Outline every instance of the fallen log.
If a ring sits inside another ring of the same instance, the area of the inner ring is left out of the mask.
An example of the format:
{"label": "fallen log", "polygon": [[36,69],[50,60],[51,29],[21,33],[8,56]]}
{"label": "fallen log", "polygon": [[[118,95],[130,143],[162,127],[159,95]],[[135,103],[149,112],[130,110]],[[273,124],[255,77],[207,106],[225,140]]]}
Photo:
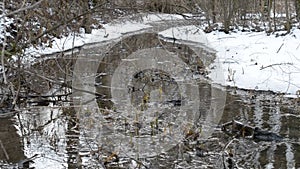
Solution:
{"label": "fallen log", "polygon": [[234,120],[231,121],[226,123],[225,122],[222,126],[222,131],[228,135],[235,137],[239,137],[255,139],[253,140],[257,141],[282,141],[283,139],[283,137],[273,132],[263,130],[257,127],[254,127],[244,124],[241,122]]}

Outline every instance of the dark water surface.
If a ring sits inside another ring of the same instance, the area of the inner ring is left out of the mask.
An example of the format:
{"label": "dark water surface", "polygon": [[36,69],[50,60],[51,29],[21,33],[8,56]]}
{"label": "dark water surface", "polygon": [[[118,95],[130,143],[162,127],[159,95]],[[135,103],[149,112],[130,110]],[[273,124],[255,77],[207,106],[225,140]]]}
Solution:
{"label": "dark water surface", "polygon": [[[299,100],[286,98],[269,93],[251,92],[237,90],[238,95],[228,91],[226,106],[220,124],[227,122],[233,119],[238,120],[248,125],[261,128],[279,134],[285,138],[282,142],[276,142],[256,141],[249,138],[232,138],[223,133],[218,126],[212,136],[208,139],[203,140],[199,137],[198,141],[188,140],[166,153],[146,159],[140,159],[145,165],[151,168],[223,168],[224,163],[228,164],[228,159],[232,160],[234,165],[243,168],[296,168],[300,167],[300,162],[299,125],[300,121]],[[66,168],[92,167],[99,166],[106,164],[107,168],[126,168],[134,163],[133,160],[126,157],[118,157],[118,162],[114,157],[108,158],[113,154],[102,152],[100,147],[94,142],[82,136],[85,131],[80,131],[80,127],[79,120],[73,115],[74,109],[65,105],[65,108],[56,108],[44,107],[36,108],[20,113],[22,117],[19,124],[17,117],[1,118],[0,135],[0,156],[3,168],[10,168],[7,163],[17,163],[25,159],[25,154],[29,157],[38,154],[34,160],[37,168],[51,167]],[[23,128],[23,136],[18,135],[15,126],[20,127],[21,124]]]}
{"label": "dark water surface", "polygon": [[[71,90],[72,66],[77,56],[72,59],[61,58],[46,60],[37,65],[36,69],[55,80],[66,82],[62,84],[49,83],[42,78],[31,79],[36,81],[38,85],[32,85],[33,96],[26,99],[19,111],[10,117],[0,118],[0,168],[26,168],[26,163],[32,159],[30,166],[40,168],[171,168],[300,168],[300,98],[287,98],[282,95],[263,91],[250,91],[216,86],[211,84],[207,78],[203,62],[185,45],[179,45],[172,42],[161,42],[155,34],[144,34],[131,37],[115,44],[111,51],[106,53],[104,58],[99,65],[93,84],[96,89],[96,94],[90,96],[90,102],[96,102],[99,109],[84,109],[83,104],[78,104],[75,97],[70,97],[70,93],[76,93],[75,89]],[[130,143],[135,139],[141,137],[149,137],[150,141],[140,145],[155,145],[158,141],[156,136],[161,135],[179,125],[175,118],[180,117],[180,111],[189,111],[189,109],[180,109],[191,102],[185,95],[191,95],[194,91],[187,90],[183,95],[180,91],[180,82],[168,72],[157,69],[147,69],[133,73],[130,85],[125,86],[130,96],[130,101],[139,111],[139,116],[118,110],[116,101],[112,97],[110,86],[112,82],[114,73],[122,60],[135,50],[143,48],[163,48],[172,53],[176,53],[190,68],[181,76],[197,76],[193,80],[199,93],[200,104],[192,125],[179,132],[184,136],[168,149],[157,154],[149,153],[147,157],[133,151]],[[243,124],[279,135],[284,138],[280,141],[260,141],[245,137],[235,137],[225,134],[221,129],[221,125],[233,120],[237,120]],[[216,124],[209,124],[213,129],[212,135],[207,138],[200,137],[213,100],[218,99],[213,96],[212,91],[223,91],[226,96],[226,101],[220,122]],[[120,143],[123,147],[116,149],[115,140],[103,136],[111,131],[111,127],[127,138],[126,144]],[[204,50],[200,53],[206,56],[212,54]],[[46,97],[32,97],[38,94]],[[143,37],[147,37],[147,40],[139,40]],[[94,126],[102,126],[101,130]],[[77,114],[80,109],[83,114]],[[51,96],[58,93],[60,96]],[[153,114],[148,113],[153,110]]]}

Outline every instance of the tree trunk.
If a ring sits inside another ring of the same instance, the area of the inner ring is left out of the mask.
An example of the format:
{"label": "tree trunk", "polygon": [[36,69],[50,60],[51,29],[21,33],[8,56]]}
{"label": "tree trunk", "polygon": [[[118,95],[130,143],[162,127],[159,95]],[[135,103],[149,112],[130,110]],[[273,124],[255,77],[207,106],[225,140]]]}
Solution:
{"label": "tree trunk", "polygon": [[287,0],[285,0],[285,5],[286,19],[285,30],[286,28],[287,33],[290,33],[291,25],[289,14],[288,10],[289,12],[289,9]]}
{"label": "tree trunk", "polygon": [[216,0],[212,0],[212,22],[215,23],[216,23]]}
{"label": "tree trunk", "polygon": [[229,33],[230,30],[231,20],[233,16],[234,12],[235,12],[233,7],[234,5],[232,0],[223,0],[221,4],[223,7],[223,21],[224,31],[225,33]]}
{"label": "tree trunk", "polygon": [[[92,21],[91,14],[89,13],[86,15],[85,15],[83,19],[82,26],[87,34],[91,34],[92,30],[92,28],[90,26]],[[83,8],[82,14],[83,13],[90,10],[89,3],[87,2],[83,2],[82,6]]]}
{"label": "tree trunk", "polygon": [[[273,6],[274,4],[273,9],[273,17],[274,29],[274,33],[277,29],[276,24],[276,6],[275,1],[277,0],[273,0]],[[272,0],[271,3],[272,5]],[[271,8],[271,7],[270,6],[270,8]]]}
{"label": "tree trunk", "polygon": [[263,21],[264,23],[265,17],[265,4],[264,0],[261,0],[260,3],[260,8],[261,6],[260,10],[261,16],[261,21]]}
{"label": "tree trunk", "polygon": [[295,7],[297,16],[296,17],[299,22],[300,20],[300,0],[295,0]]}
{"label": "tree trunk", "polygon": [[271,20],[271,16],[269,15],[271,15],[272,1],[273,0],[267,0],[267,11],[268,25],[269,27],[267,33],[269,33],[273,32],[272,27]]}

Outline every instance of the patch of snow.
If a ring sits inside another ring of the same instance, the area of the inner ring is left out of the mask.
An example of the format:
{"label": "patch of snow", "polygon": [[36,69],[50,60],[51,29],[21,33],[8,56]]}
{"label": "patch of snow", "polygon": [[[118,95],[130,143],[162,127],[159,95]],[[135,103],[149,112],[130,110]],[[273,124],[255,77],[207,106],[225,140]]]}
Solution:
{"label": "patch of snow", "polygon": [[147,16],[143,17],[143,23],[147,23],[145,24],[149,23],[168,20],[173,20],[184,19],[183,16],[179,15],[169,14],[148,14],[150,15],[145,15]]}
{"label": "patch of snow", "polygon": [[224,76],[226,77],[226,81],[224,85],[234,86],[245,89],[268,90],[287,93],[294,94],[300,89],[300,59],[299,55],[300,49],[300,29],[293,29],[291,33],[285,36],[280,36],[276,37],[275,35],[268,36],[264,33],[250,32],[241,32],[229,34],[226,34],[222,32],[213,32],[207,35],[211,45],[211,47],[217,50],[217,56],[221,61],[223,65]]}
{"label": "patch of snow", "polygon": [[[85,43],[83,35],[79,35],[71,34],[66,37],[60,38],[61,39],[55,38],[54,38],[52,43],[52,47],[43,47],[37,48],[31,47],[27,49],[26,50],[25,54],[31,56],[37,57],[43,55],[61,52],[77,47],[83,46]],[[30,57],[29,60],[30,62]]]}
{"label": "patch of snow", "polygon": [[110,24],[104,25],[104,29],[93,30],[92,33],[93,34],[86,34],[85,36],[86,42],[87,44],[91,43],[95,43],[115,39],[120,37],[125,33],[137,31],[147,28],[152,27],[149,25],[144,24],[146,23],[133,22],[127,21],[124,23]]}
{"label": "patch of snow", "polygon": [[173,38],[185,41],[192,41],[203,44],[208,45],[209,42],[208,41],[205,34],[204,33],[200,28],[194,25],[190,25],[188,26],[174,27],[166,30],[159,33],[162,37],[169,38],[173,39]]}
{"label": "patch of snow", "polygon": [[[68,167],[65,153],[66,149],[66,144],[65,139],[59,138],[66,135],[65,131],[66,129],[66,122],[57,117],[61,116],[61,110],[57,108],[53,108],[53,109],[45,107],[45,108],[41,107],[41,108],[34,111],[25,111],[20,114],[20,119],[25,125],[21,127],[20,125],[15,125],[19,135],[23,138],[24,148],[24,155],[27,157],[31,157],[37,154],[37,157],[33,159],[34,163],[30,165],[36,169],[43,168],[60,168],[62,169]],[[23,136],[22,131],[24,132],[25,136]],[[37,128],[41,126],[43,128]],[[57,120],[53,119],[57,118]],[[52,120],[52,122],[48,122]]]}

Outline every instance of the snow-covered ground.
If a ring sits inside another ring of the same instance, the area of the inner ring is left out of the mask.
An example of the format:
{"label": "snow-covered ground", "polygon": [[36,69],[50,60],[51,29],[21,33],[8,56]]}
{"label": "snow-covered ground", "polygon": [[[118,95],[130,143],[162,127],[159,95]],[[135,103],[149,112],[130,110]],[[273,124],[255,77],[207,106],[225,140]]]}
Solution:
{"label": "snow-covered ground", "polygon": [[[208,34],[203,33],[199,27],[195,26],[186,26],[182,27],[174,27],[159,33],[166,37],[175,37],[178,39],[187,40],[195,42],[204,43],[217,51],[217,58],[221,62],[225,79],[222,85],[228,85],[246,89],[267,90],[295,95],[300,89],[300,30],[296,28],[292,29],[291,33],[285,36],[278,36],[272,35],[268,36],[263,32],[239,32],[228,34],[216,31]],[[136,31],[151,27],[150,23],[166,20],[174,19],[184,19],[178,15],[165,15],[148,15],[143,17],[143,21],[128,21],[112,23],[104,25],[104,29],[93,30],[91,34],[83,34],[75,36],[71,36],[55,40],[52,48],[36,49],[29,49],[28,53],[35,55],[48,54],[66,50],[77,46],[81,46],[85,44],[112,40],[121,37],[124,33]]]}
{"label": "snow-covered ground", "polygon": [[175,27],[159,33],[166,37],[176,37],[177,39],[188,40],[205,44],[217,51],[217,60],[221,63],[225,79],[222,83],[222,85],[227,85],[245,89],[266,90],[285,93],[291,95],[295,95],[299,94],[300,86],[300,30],[296,28],[292,29],[291,33],[285,36],[279,36],[280,33],[268,36],[265,32],[237,32],[229,34],[217,31],[207,34],[203,33],[198,26],[186,26],[182,27]]}
{"label": "snow-covered ground", "polygon": [[224,72],[226,79],[226,85],[235,86],[240,88],[262,90],[269,90],[277,92],[282,92],[295,95],[300,88],[300,29],[293,29],[291,33],[285,36],[280,36],[272,35],[268,36],[263,32],[258,33],[256,32],[240,32],[228,34],[225,34],[221,32],[213,32],[206,35],[212,47],[218,51],[217,56],[222,61]]}

